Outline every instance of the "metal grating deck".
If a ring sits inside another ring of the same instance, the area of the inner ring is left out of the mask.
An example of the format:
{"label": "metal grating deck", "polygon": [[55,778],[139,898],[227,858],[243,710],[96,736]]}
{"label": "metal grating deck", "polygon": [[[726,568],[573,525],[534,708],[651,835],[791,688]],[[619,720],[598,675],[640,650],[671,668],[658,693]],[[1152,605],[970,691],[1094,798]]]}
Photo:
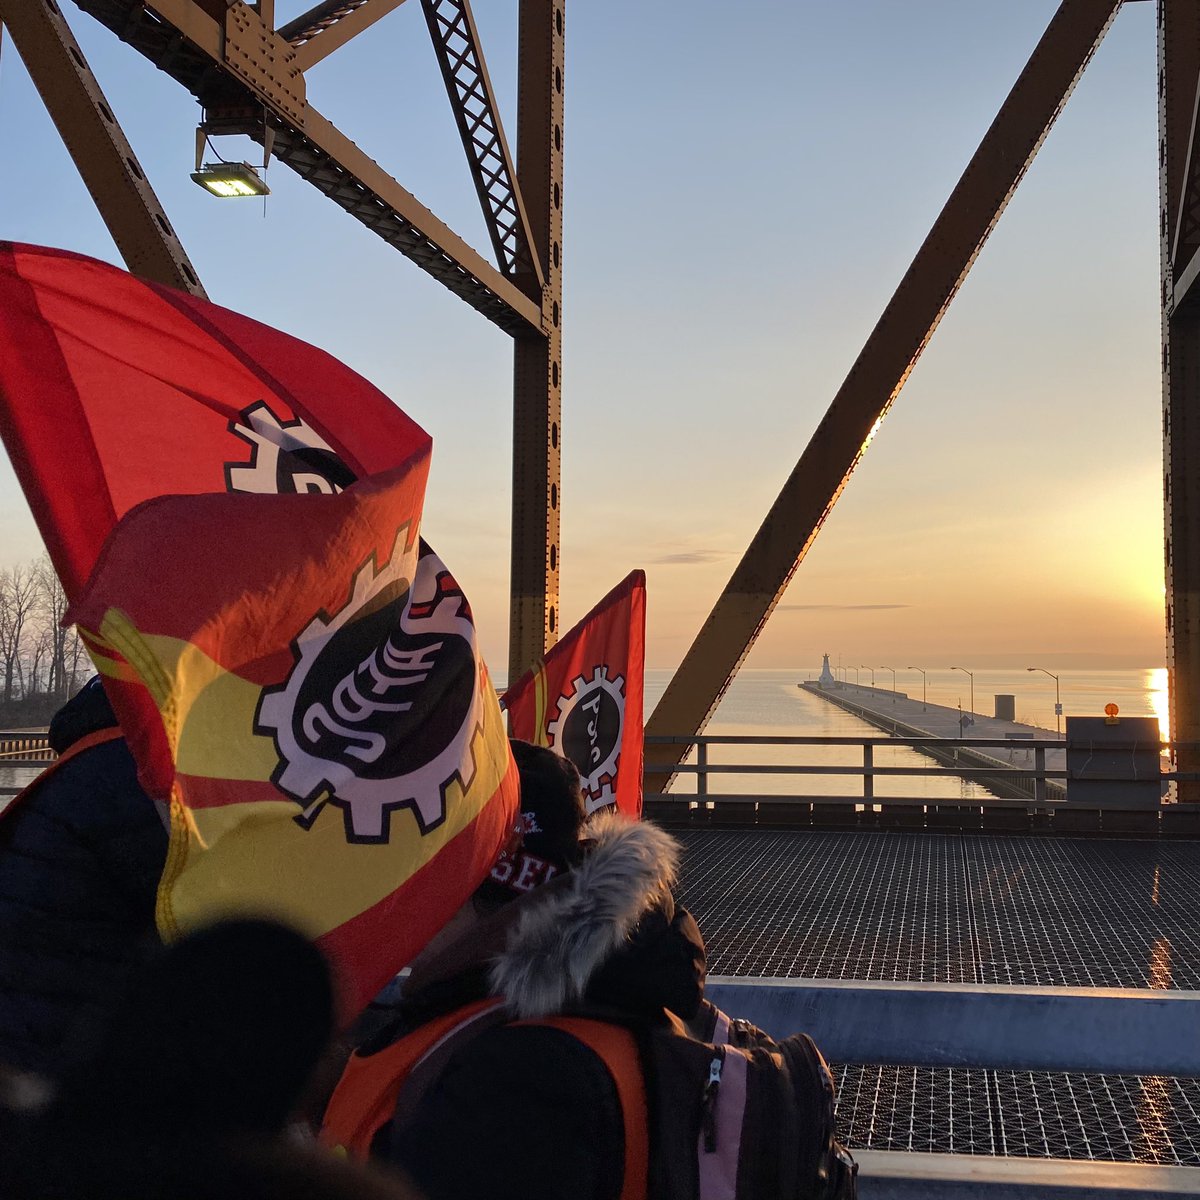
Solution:
{"label": "metal grating deck", "polygon": [[[729,975],[1080,986],[1200,988],[1200,843],[869,833],[695,831],[686,834],[681,896],[705,930],[711,973]],[[839,1069],[839,1119],[851,1147],[1098,1159],[1200,1165],[1200,1081],[999,1071],[853,1066]]]}
{"label": "metal grating deck", "polygon": [[884,833],[705,831],[684,833],[683,899],[704,928],[713,973],[733,975],[1109,987],[1200,988],[1200,842],[1114,841]]}

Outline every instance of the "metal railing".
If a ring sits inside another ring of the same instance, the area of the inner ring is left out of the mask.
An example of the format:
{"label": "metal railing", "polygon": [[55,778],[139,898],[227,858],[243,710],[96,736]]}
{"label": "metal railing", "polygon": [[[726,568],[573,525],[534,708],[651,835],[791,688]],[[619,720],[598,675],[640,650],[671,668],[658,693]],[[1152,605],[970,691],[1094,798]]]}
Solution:
{"label": "metal railing", "polygon": [[0,730],[0,765],[23,765],[44,763],[52,760],[56,756],[50,746],[47,733],[43,731],[19,730]]}
{"label": "metal railing", "polygon": [[[674,774],[697,777],[697,796],[709,796],[709,777],[722,774],[820,776],[859,776],[862,780],[861,791],[855,795],[829,796],[820,799],[860,802],[875,800],[874,780],[882,776],[983,778],[1027,785],[1030,799],[1038,803],[1050,799],[1049,787],[1075,779],[1092,781],[1129,781],[1129,775],[1108,775],[1094,771],[1076,772],[1047,766],[1047,752],[1068,750],[1066,739],[1025,739],[970,737],[951,738],[893,735],[875,737],[845,736],[702,735],[646,737],[646,743],[694,746],[697,760],[672,766],[646,765],[646,774]],[[860,747],[861,765],[818,763],[714,763],[709,756],[710,746],[803,747]],[[875,748],[905,746],[936,759],[939,765],[919,766],[884,766],[874,764]],[[1194,775],[1160,771],[1157,777],[1165,782],[1198,778]],[[1010,756],[1018,752],[1034,757],[1032,765],[1016,765]],[[1007,762],[993,754],[979,751],[1005,750],[1011,758]],[[914,802],[931,803],[928,797],[909,797]],[[907,798],[888,796],[888,802],[900,802]]]}
{"label": "metal railing", "polygon": [[[695,780],[695,791],[647,792],[646,815],[687,824],[830,825],[877,828],[901,825],[969,829],[976,828],[1036,832],[1168,833],[1174,836],[1200,836],[1200,804],[1175,804],[1170,784],[1199,779],[1199,774],[1164,770],[1158,744],[1133,742],[1114,749],[1135,751],[1119,769],[1088,760],[1082,765],[1067,752],[1081,748],[1060,738],[1035,739],[968,736],[948,739],[903,734],[872,736],[717,735],[649,737],[646,744],[688,746],[695,758],[675,766],[646,765],[647,781],[669,775]],[[890,778],[951,779],[980,785],[976,794],[890,795],[879,781]],[[826,751],[831,747],[851,751],[852,762],[802,761],[755,761],[755,749],[777,759],[782,748]],[[927,764],[899,766],[880,763],[880,748],[908,748],[931,759]],[[1113,785],[1113,794],[1104,798],[1067,800],[1070,783]],[[856,787],[816,790],[814,776],[858,780]],[[714,750],[743,747],[747,756],[739,761],[714,761]],[[718,791],[721,780],[740,775],[739,791]],[[747,777],[772,781],[761,789],[743,786]],[[1142,790],[1142,796],[1121,795],[1121,784]],[[796,786],[780,788],[780,780],[791,777]]]}
{"label": "metal railing", "polygon": [[[41,770],[57,757],[50,746],[47,734],[43,731],[19,730],[0,730],[0,768],[32,769]],[[4,808],[10,798],[22,790],[19,785],[0,783],[0,811]]]}

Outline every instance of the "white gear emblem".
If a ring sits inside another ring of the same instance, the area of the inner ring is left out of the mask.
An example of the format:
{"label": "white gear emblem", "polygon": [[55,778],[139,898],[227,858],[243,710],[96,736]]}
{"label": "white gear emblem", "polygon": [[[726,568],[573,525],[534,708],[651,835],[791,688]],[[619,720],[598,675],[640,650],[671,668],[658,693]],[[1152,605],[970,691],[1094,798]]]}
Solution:
{"label": "white gear emblem", "polygon": [[354,480],[354,475],[331,447],[303,420],[282,421],[265,402],[258,402],[242,412],[238,421],[230,422],[229,431],[251,445],[250,462],[225,464],[226,488],[232,492],[264,494],[297,493],[337,493]]}
{"label": "white gear emblem", "polygon": [[483,713],[478,677],[482,667],[469,605],[441,561],[424,544],[405,547],[407,528],[400,530],[389,562],[377,572],[373,558],[356,571],[349,601],[335,614],[318,613],[292,642],[296,662],[283,685],[263,692],[255,722],[256,731],[272,735],[281,760],[272,780],[304,807],[296,821],[309,828],[326,802],[344,809],[346,837],[351,842],[387,842],[392,809],[411,808],[423,834],[442,823],[446,814],[446,791],[456,777],[465,791],[476,773],[472,745],[481,732]]}
{"label": "white gear emblem", "polygon": [[550,749],[574,762],[581,774],[586,808],[589,815],[597,809],[616,803],[615,786],[622,743],[625,706],[625,681],[621,675],[609,680],[606,665],[595,667],[591,679],[579,674],[571,683],[571,691],[559,698],[555,719],[548,724],[547,733]]}

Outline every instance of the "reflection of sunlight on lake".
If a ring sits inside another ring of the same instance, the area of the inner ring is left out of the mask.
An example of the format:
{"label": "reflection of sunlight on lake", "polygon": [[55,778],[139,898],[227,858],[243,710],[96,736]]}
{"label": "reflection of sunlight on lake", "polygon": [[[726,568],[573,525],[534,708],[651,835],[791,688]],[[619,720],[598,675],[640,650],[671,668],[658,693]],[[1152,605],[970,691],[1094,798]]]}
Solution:
{"label": "reflection of sunlight on lake", "polygon": [[1156,668],[1146,672],[1146,688],[1154,716],[1158,719],[1162,741],[1170,741],[1170,728],[1168,682],[1168,672],[1166,668]]}

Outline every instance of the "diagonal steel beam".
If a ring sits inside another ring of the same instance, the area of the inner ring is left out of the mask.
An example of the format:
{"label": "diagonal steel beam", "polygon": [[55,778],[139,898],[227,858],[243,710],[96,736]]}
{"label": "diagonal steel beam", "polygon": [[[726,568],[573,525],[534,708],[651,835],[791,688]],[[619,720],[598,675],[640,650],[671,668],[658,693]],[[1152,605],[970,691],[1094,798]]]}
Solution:
{"label": "diagonal steel beam", "polygon": [[528,290],[539,297],[545,281],[543,266],[531,251],[532,235],[481,47],[469,0],[422,0],[422,7],[499,265],[504,274],[532,276]]}
{"label": "diagonal steel beam", "polygon": [[0,15],[48,111],[130,272],[204,297],[204,292],[198,277],[55,1],[51,0],[1,0]]}
{"label": "diagonal steel beam", "polygon": [[403,0],[327,0],[281,28],[276,32],[296,49],[295,63],[304,71],[399,7]]}
{"label": "diagonal steel beam", "polygon": [[542,307],[453,232],[356,145],[306,103],[303,75],[295,66],[293,49],[245,4],[235,2],[224,14],[224,26],[191,0],[76,0],[78,6],[194,93],[209,112],[217,111],[226,130],[246,133],[262,142],[270,131],[274,133],[273,153],[479,312],[514,336],[544,337]]}
{"label": "diagonal steel beam", "polygon": [[[743,662],[901,388],[1120,7],[1120,0],[1064,0],[952,193],[797,464],[708,617],[647,724],[647,736],[684,735],[702,732],[739,666]],[[682,761],[687,746],[646,745],[646,762],[669,767]],[[647,791],[664,791],[671,776],[666,772],[647,775]]]}

